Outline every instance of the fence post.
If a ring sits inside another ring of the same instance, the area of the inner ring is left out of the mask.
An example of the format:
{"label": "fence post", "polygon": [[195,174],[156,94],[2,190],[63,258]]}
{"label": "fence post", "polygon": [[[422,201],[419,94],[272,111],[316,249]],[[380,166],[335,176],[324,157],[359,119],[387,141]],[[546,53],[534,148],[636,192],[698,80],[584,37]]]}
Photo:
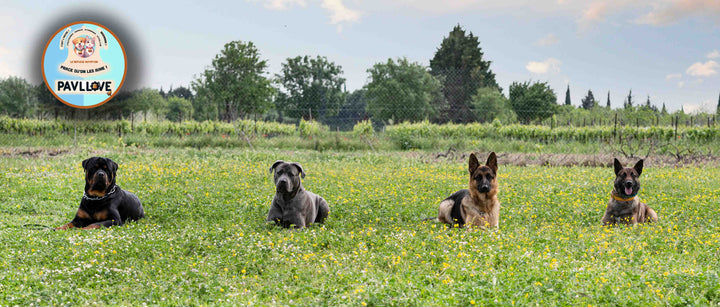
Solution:
{"label": "fence post", "polygon": [[618,115],[616,111],[615,116],[614,123],[613,136],[613,140],[617,135],[617,125]]}

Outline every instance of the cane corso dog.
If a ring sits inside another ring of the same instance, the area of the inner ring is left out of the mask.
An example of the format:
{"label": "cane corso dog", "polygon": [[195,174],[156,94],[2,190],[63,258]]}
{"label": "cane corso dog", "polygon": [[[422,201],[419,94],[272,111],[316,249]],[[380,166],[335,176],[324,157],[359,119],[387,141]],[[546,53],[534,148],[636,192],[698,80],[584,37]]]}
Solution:
{"label": "cane corso dog", "polygon": [[270,172],[274,173],[274,181],[276,188],[276,193],[272,201],[271,206],[266,221],[273,222],[280,226],[287,228],[293,227],[298,228],[303,228],[308,226],[312,223],[323,223],[328,216],[329,212],[329,207],[326,201],[320,196],[304,189],[300,178],[305,178],[305,172],[302,166],[298,163],[278,160],[270,168]]}
{"label": "cane corso dog", "polygon": [[102,157],[93,157],[83,161],[82,166],[85,171],[85,191],[74,219],[68,223],[54,230],[64,230],[72,228],[92,229],[117,225],[121,225],[128,221],[134,221],[144,217],[144,211],[140,201],[136,195],[120,188],[116,183],[118,164],[110,159]]}
{"label": "cane corso dog", "polygon": [[638,223],[655,222],[659,219],[656,212],[644,203],[640,202],[639,198],[637,195],[640,189],[640,182],[639,178],[643,170],[643,159],[639,160],[632,168],[623,166],[618,159],[614,159],[614,169],[616,176],[614,183],[614,188],[611,193],[611,197],[605,213],[602,219],[603,225],[613,225],[618,223],[634,225]]}

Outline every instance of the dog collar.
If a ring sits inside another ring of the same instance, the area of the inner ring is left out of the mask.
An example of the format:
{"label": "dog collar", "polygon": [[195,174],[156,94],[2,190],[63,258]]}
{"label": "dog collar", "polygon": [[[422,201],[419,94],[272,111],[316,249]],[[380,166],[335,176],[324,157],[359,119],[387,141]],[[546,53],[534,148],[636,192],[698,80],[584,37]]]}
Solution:
{"label": "dog collar", "polygon": [[630,201],[636,198],[637,196],[637,195],[627,198],[622,198],[618,196],[614,195],[616,194],[611,193],[611,197],[617,201]]}
{"label": "dog collar", "polygon": [[89,196],[85,193],[84,192],[83,199],[86,200],[91,200],[93,201],[100,200],[104,199],[108,197],[116,191],[117,185],[114,185],[111,191],[103,196],[99,197],[93,197]]}

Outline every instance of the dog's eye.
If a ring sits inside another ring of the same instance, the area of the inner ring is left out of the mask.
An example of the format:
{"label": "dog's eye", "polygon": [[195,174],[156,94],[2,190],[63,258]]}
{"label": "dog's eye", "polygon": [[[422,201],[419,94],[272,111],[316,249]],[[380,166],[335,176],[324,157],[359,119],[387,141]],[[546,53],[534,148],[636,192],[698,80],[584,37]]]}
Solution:
{"label": "dog's eye", "polygon": [[489,180],[492,180],[493,178],[494,177],[490,174],[489,174],[485,177]]}

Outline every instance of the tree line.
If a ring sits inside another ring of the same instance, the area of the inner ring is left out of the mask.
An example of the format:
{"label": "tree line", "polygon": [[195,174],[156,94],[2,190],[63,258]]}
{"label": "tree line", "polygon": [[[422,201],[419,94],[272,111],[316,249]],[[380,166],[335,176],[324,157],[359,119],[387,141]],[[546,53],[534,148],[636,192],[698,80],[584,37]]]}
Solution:
{"label": "tree line", "polygon": [[[333,127],[348,129],[360,120],[371,119],[380,125],[411,121],[429,120],[434,123],[466,123],[477,122],[575,124],[578,118],[583,118],[586,124],[593,124],[611,118],[609,93],[604,107],[590,89],[577,108],[572,105],[569,84],[562,105],[557,104],[557,95],[545,81],[516,81],[509,85],[506,98],[490,67],[492,62],[485,59],[478,38],[458,25],[441,42],[428,66],[403,58],[389,59],[368,68],[368,82],[360,89],[350,92],[346,91],[342,67],[322,56],[299,56],[285,60],[279,73],[270,76],[267,64],[253,42],[231,41],[212,59],[211,64],[187,87],[182,86],[166,90],[145,88],[120,92],[109,102],[97,108],[83,110],[67,107],[56,99],[44,85],[34,85],[21,78],[11,77],[0,81],[0,113],[13,117],[49,119],[55,118],[157,120],[218,120],[230,122],[240,119],[256,119],[285,122],[314,119]],[[643,103],[638,103],[630,90],[622,109],[611,111],[620,115],[623,121],[647,124],[659,123],[663,119],[685,115],[683,109],[669,115],[663,103],[662,110],[650,102],[650,97]]]}

